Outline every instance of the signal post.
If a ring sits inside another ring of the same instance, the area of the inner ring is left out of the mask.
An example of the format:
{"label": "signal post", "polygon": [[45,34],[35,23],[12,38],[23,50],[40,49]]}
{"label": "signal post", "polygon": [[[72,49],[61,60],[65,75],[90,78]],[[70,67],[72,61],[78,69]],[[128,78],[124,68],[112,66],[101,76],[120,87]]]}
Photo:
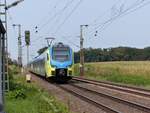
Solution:
{"label": "signal post", "polygon": [[27,66],[29,62],[29,51],[30,39],[30,32],[31,31],[27,30],[25,32],[25,40],[27,48]]}
{"label": "signal post", "polygon": [[30,32],[31,31],[27,30],[25,32],[25,41],[27,48],[27,69],[26,80],[29,84],[31,81],[31,76],[29,72],[28,74],[29,69],[28,71],[29,58],[29,53],[30,39]]}

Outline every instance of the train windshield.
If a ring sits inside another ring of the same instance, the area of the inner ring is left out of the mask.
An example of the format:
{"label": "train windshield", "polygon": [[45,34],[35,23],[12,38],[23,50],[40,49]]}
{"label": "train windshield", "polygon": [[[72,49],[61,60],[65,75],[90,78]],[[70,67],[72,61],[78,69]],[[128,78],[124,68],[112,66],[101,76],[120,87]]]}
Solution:
{"label": "train windshield", "polygon": [[61,62],[68,61],[70,59],[70,55],[69,52],[70,54],[69,49],[70,51],[69,47],[53,47],[53,55],[52,56],[53,60],[60,61]]}

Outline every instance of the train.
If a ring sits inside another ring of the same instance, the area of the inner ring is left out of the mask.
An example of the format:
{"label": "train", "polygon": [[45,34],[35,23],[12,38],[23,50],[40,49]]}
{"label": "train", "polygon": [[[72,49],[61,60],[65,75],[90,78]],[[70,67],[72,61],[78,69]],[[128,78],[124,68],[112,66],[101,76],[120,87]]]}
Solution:
{"label": "train", "polygon": [[38,75],[47,78],[45,79],[49,79],[49,78],[54,80],[64,82],[68,81],[73,78],[72,77],[74,73],[74,53],[72,49],[72,48],[67,45],[66,45],[61,42],[58,43],[48,47],[42,54],[33,59],[28,65],[28,67],[29,71]]}

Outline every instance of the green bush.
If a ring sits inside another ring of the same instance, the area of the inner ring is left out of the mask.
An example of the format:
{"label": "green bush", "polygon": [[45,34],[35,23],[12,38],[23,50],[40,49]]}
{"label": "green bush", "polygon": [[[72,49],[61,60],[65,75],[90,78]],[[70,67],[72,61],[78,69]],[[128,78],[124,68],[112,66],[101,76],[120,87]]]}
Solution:
{"label": "green bush", "polygon": [[10,91],[7,95],[8,98],[13,99],[25,99],[27,97],[26,94],[26,93],[24,89],[20,89],[18,90]]}
{"label": "green bush", "polygon": [[16,90],[15,93],[14,97],[17,99],[25,99],[26,97],[25,91],[22,89],[18,90]]}

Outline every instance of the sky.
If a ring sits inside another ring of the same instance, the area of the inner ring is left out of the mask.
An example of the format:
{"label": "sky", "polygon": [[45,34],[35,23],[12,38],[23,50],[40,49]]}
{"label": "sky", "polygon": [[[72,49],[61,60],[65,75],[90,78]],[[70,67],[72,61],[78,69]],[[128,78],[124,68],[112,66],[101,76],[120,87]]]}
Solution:
{"label": "sky", "polygon": [[[23,2],[14,7],[8,10],[8,46],[10,55],[12,59],[17,59],[18,53],[17,39],[18,35],[18,27],[12,27],[12,24],[22,24],[22,36],[24,36],[24,30],[30,30],[31,34],[30,59],[30,60],[37,55],[37,50],[47,45],[45,38],[48,37],[55,37],[56,39],[54,43],[58,42],[62,42],[71,46],[75,51],[79,51],[80,37],[79,39],[80,33],[80,25],[84,25],[86,24],[90,26],[83,28],[84,44],[85,49],[89,47],[96,48],[105,48],[123,46],[142,48],[150,46],[150,12],[149,14],[150,8],[150,0],[90,0],[24,0]],[[26,47],[23,47],[23,63],[26,64]],[[16,0],[7,0],[7,4],[10,4]],[[24,46],[25,44],[24,37],[22,37],[22,42]],[[148,4],[142,7],[140,7],[144,4]],[[97,36],[94,36],[97,30]]]}

